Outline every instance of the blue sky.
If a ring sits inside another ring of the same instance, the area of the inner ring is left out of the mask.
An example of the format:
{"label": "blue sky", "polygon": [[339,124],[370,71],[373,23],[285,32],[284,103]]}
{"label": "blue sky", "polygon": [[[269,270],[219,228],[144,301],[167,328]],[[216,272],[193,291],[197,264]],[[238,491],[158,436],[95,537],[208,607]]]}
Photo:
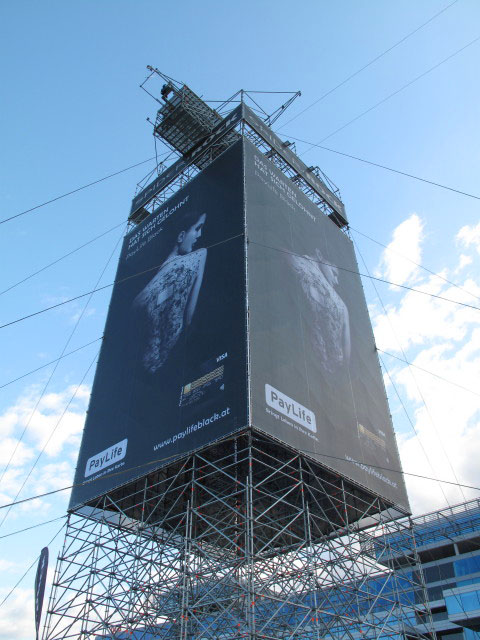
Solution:
{"label": "blue sky", "polygon": [[[302,96],[275,125],[282,136],[318,142],[479,36],[480,6],[475,0],[382,2],[378,0],[228,2],[211,1],[178,3],[116,0],[42,3],[21,0],[0,5],[2,118],[0,122],[3,177],[0,189],[1,219],[154,155],[153,137],[146,116],[154,117],[156,103],[138,88],[150,63],[209,99],[224,99],[240,89],[302,92]],[[479,312],[377,282],[381,302],[368,278],[364,284],[379,348],[457,383],[458,387],[387,356],[382,357],[396,388],[385,378],[405,470],[479,486],[479,397],[461,386],[478,393],[480,364]],[[353,231],[352,235],[370,272],[392,281],[480,306],[480,232],[479,201],[315,148],[301,156],[309,164],[317,164],[340,187],[352,227],[391,248],[387,250]],[[477,195],[480,146],[478,122],[480,88],[477,82],[480,42],[475,43],[328,139],[324,145]],[[52,366],[0,389],[0,463],[5,466],[25,427],[25,436],[0,486],[0,505],[12,500],[54,427],[55,432],[20,496],[25,497],[70,484],[94,368],[97,342],[60,362],[35,413],[36,405],[52,371]],[[0,226],[1,291],[73,249],[126,220],[136,184],[153,165],[147,164]],[[101,337],[110,293],[108,289],[94,296],[85,309],[86,298],[0,330],[0,385],[58,357],[67,344],[67,352]],[[113,281],[122,226],[87,247],[1,296],[1,324],[87,291]],[[0,541],[0,596],[8,592],[61,525],[57,522]],[[23,640],[31,636],[33,570],[0,610],[0,638]],[[67,493],[13,508],[0,529],[0,536],[65,514]],[[463,500],[457,488],[409,479],[412,507],[418,512]],[[336,85],[446,7],[443,13],[350,81],[293,120],[288,121]],[[464,288],[454,287],[400,257],[405,255]],[[309,146],[298,142],[297,150],[301,155]],[[465,498],[479,494],[465,489]]]}

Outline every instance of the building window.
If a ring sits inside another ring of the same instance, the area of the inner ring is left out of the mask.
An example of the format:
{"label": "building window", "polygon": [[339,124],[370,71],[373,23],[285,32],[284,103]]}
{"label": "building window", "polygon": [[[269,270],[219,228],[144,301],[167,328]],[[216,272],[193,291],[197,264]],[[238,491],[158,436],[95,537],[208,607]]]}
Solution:
{"label": "building window", "polygon": [[472,557],[464,558],[460,560],[455,561],[455,574],[458,576],[462,576],[467,575],[473,573],[480,572],[480,556],[474,556]]}
{"label": "building window", "polygon": [[430,583],[454,577],[454,570],[453,563],[450,562],[430,567],[424,569],[425,582]]}

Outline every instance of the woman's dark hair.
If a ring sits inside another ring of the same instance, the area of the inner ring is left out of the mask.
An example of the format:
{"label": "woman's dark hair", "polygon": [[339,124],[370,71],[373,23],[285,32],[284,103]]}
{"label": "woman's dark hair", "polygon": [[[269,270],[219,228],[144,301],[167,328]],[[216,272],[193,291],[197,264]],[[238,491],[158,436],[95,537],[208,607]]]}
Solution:
{"label": "woman's dark hair", "polygon": [[180,214],[173,214],[172,219],[171,232],[175,235],[175,240],[182,231],[186,231],[192,227],[199,219],[204,213],[195,209],[189,211],[187,210]]}
{"label": "woman's dark hair", "polygon": [[173,213],[171,217],[166,219],[163,224],[164,230],[164,237],[157,254],[157,258],[161,263],[168,255],[176,244],[179,234],[183,231],[188,231],[199,219],[203,212],[196,208],[182,212],[180,211]]}

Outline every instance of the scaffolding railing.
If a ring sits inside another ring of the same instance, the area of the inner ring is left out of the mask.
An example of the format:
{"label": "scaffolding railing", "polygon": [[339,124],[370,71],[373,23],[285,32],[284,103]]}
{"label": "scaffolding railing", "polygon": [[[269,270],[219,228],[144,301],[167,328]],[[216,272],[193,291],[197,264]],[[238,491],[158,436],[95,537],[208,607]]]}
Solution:
{"label": "scaffolding railing", "polygon": [[[364,552],[365,544],[388,526],[411,536],[411,529],[401,520],[387,523],[382,519],[388,505],[382,499],[356,487],[306,457],[261,434],[249,430],[190,455],[119,490],[110,493],[70,515],[66,537],[57,563],[43,640],[78,638],[184,640],[317,640],[332,636],[353,640],[364,638],[397,640],[400,635],[426,637],[418,627],[419,619],[424,627],[427,608],[425,587],[421,571],[396,572],[384,558],[389,558],[389,536],[384,536],[384,553],[374,558]],[[376,525],[361,530],[358,522],[375,516]],[[412,567],[417,564],[414,544],[410,552]]]}

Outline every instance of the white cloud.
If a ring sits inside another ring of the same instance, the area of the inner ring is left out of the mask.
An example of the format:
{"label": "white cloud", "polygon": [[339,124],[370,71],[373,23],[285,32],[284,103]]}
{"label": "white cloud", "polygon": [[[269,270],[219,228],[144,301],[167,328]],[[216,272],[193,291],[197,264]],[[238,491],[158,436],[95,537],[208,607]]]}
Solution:
{"label": "white cloud", "polygon": [[419,271],[417,264],[421,262],[422,252],[422,242],[424,238],[423,230],[424,226],[423,222],[417,214],[412,214],[409,218],[399,225],[394,231],[392,240],[382,254],[380,265],[376,272],[377,275],[384,277],[388,280],[398,284],[405,284],[413,281],[416,277]]}
{"label": "white cloud", "polygon": [[68,461],[65,460],[61,462],[44,465],[41,469],[36,480],[35,493],[43,493],[52,490],[59,489],[72,484],[74,468]]}
{"label": "white cloud", "polygon": [[[21,503],[15,507],[16,511],[16,516],[18,517],[21,515],[26,513],[30,515],[36,513],[43,517],[50,513],[51,508],[51,504],[40,498],[37,498],[24,503]],[[37,487],[30,489],[31,493],[37,493]]]}
{"label": "white cloud", "polygon": [[4,466],[8,464],[11,458],[11,464],[14,466],[21,466],[33,458],[34,454],[33,450],[22,442],[15,438],[7,437],[1,439],[0,456],[0,465]]}
{"label": "white cloud", "polygon": [[[86,408],[90,392],[88,385],[70,385],[59,393],[48,393],[38,402],[39,390],[35,387],[28,389],[12,406],[7,408],[0,417],[0,433],[5,436],[10,435],[15,432],[19,434],[27,427],[26,437],[31,446],[41,449],[45,446],[45,453],[52,457],[58,456],[67,444],[78,446],[84,423]],[[26,450],[20,447],[15,458],[17,464],[17,456],[26,456]]]}
{"label": "white cloud", "polygon": [[15,427],[18,423],[19,418],[18,414],[16,410],[16,405],[7,409],[0,417],[0,436],[5,436],[9,435],[14,431]]}
{"label": "white cloud", "polygon": [[[479,311],[465,306],[459,306],[451,302],[412,291],[402,293],[398,303],[386,305],[387,315],[378,313],[373,319],[376,340],[378,347],[386,351],[404,351],[413,345],[424,345],[436,340],[457,342],[463,340],[471,327],[478,323]],[[462,289],[448,285],[436,276],[432,275],[415,286],[417,290],[430,294],[476,306],[476,301],[468,292],[480,296],[480,284],[469,279],[462,283]],[[446,276],[444,271],[441,275]]]}
{"label": "white cloud", "polygon": [[473,262],[473,258],[470,256],[465,254],[461,254],[459,258],[458,264],[454,271],[454,274],[457,274],[467,266],[471,264]]}
{"label": "white cloud", "polygon": [[18,563],[9,560],[3,559],[0,558],[0,572],[2,573],[6,572],[10,572],[13,570],[17,570],[19,567]]}
{"label": "white cloud", "polygon": [[476,226],[470,225],[472,226],[467,225],[462,227],[457,234],[456,237],[457,242],[464,247],[469,247],[473,246],[480,254],[480,221]]}
{"label": "white cloud", "polygon": [[[418,369],[406,367],[397,374],[396,383],[400,385],[414,410],[415,430],[418,435],[404,434],[400,442],[400,449],[405,471],[480,487],[480,470],[477,463],[480,458],[480,397],[460,387],[474,391],[480,389],[480,330],[476,330],[465,346],[452,352],[451,345],[446,344],[421,351],[413,360],[414,364],[456,383],[458,387]],[[476,492],[443,483],[441,490],[438,484],[407,476],[407,483],[412,500],[412,505],[417,512],[429,510],[445,505],[446,499],[450,503],[456,503],[475,496]]]}
{"label": "white cloud", "polygon": [[0,505],[11,503],[22,483],[22,479],[24,472],[24,467],[15,467],[11,466],[4,473],[2,468],[2,475],[0,499]]}
{"label": "white cloud", "polygon": [[76,310],[71,311],[69,315],[69,319],[71,324],[76,324],[80,318],[88,318],[94,316],[97,311],[93,308],[89,309],[79,308],[74,309]]}
{"label": "white cloud", "polygon": [[[83,385],[70,385],[60,392],[47,394],[39,400],[40,390],[36,387],[31,387],[0,415],[0,465],[0,475],[4,475],[1,484],[0,505],[7,504],[14,500],[29,474],[28,483],[19,495],[20,498],[44,493],[71,485],[90,392],[89,386]],[[35,511],[48,512],[51,506],[44,498],[28,502],[12,509],[8,515],[9,519],[17,519],[26,513]],[[33,470],[31,465],[36,459],[45,446],[45,454]],[[68,492],[62,492],[55,497],[62,501],[68,498]],[[8,469],[4,470],[17,444],[17,449]],[[26,427],[23,443],[18,441]]]}
{"label": "white cloud", "polygon": [[[32,588],[16,588],[4,605],[0,609],[0,640],[31,640],[35,638],[34,607],[34,592],[32,583]],[[40,627],[40,637],[42,634],[42,630],[46,620],[46,613],[49,600],[49,593],[54,575],[54,564],[51,557],[47,573],[46,587],[45,592],[42,617]],[[2,587],[0,590],[0,603],[11,589],[11,587]],[[79,624],[74,624],[71,632],[76,632],[80,635],[80,631]],[[3,565],[0,559],[0,570],[2,570]],[[22,573],[25,568],[26,567],[22,567]],[[34,573],[36,567],[31,571]]]}
{"label": "white cloud", "polygon": [[[23,589],[17,588],[15,591],[0,609],[0,640],[30,640],[35,637],[34,620],[34,604],[33,589]],[[0,589],[0,599],[2,600],[8,592],[8,589]]]}
{"label": "white cloud", "polygon": [[69,324],[76,324],[80,318],[84,319],[92,317],[97,313],[95,307],[89,308],[91,299],[84,301],[76,301],[68,302],[72,296],[65,287],[61,287],[68,292],[63,295],[47,295],[42,298],[45,305],[49,307],[59,306],[55,309],[55,313],[59,316],[65,318]]}
{"label": "white cloud", "polygon": [[[381,355],[414,423],[414,429],[403,430],[398,439],[404,471],[450,481],[455,484],[440,484],[406,475],[406,482],[414,512],[421,513],[477,496],[478,492],[466,488],[461,491],[456,483],[480,486],[480,382],[480,311],[410,291],[406,292],[398,290],[389,297],[397,300],[387,305],[388,318],[375,306],[373,321],[376,340],[379,349],[396,354],[421,368],[408,367]],[[429,293],[476,306],[479,302],[470,294],[480,296],[480,280],[466,279],[458,283],[461,288],[451,285],[432,275],[422,275],[419,271],[415,288]],[[478,242],[480,247],[480,224],[473,234],[471,228],[463,227],[456,237],[459,244]],[[457,264],[466,265],[469,261],[459,257]],[[394,413],[394,423],[401,420],[400,413]],[[440,275],[447,278],[451,275],[445,269]],[[426,371],[436,373],[436,377]]]}

